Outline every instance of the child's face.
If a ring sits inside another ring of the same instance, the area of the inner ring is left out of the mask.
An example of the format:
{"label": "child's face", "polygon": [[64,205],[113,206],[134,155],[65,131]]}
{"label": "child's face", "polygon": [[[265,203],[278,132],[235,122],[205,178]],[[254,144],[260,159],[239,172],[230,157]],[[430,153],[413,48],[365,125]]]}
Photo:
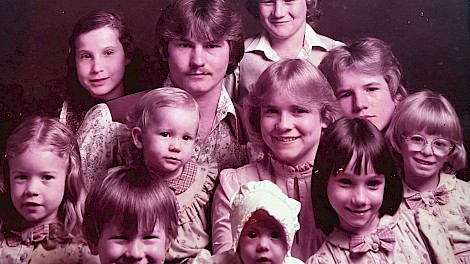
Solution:
{"label": "child's face", "polygon": [[344,112],[347,117],[359,117],[368,119],[371,122],[380,130],[382,130],[387,127],[392,117],[396,104],[391,95],[389,87],[382,75],[371,75],[353,71],[345,71],[340,76],[340,85],[336,89],[335,94],[339,101]]}
{"label": "child's face", "polygon": [[27,226],[32,226],[54,222],[58,220],[58,210],[64,196],[66,180],[68,168],[68,161],[66,157],[60,157],[43,147],[32,148],[17,156],[12,158],[8,161],[10,169],[10,189],[12,202],[15,208],[25,221]]}
{"label": "child's face", "polygon": [[244,264],[252,264],[262,262],[266,263],[269,262],[273,264],[278,264],[282,263],[286,256],[287,252],[287,245],[286,236],[284,230],[277,220],[272,217],[265,210],[257,210],[245,225],[241,233],[239,240],[239,253]]}
{"label": "child's face", "polygon": [[322,128],[327,125],[323,122],[319,112],[313,107],[300,106],[295,100],[281,93],[277,93],[263,106],[261,106],[261,114],[260,121],[262,137],[265,143],[270,149],[276,158],[280,159],[293,166],[304,163],[313,161],[317,150]]}
{"label": "child's face", "polygon": [[272,41],[275,40],[284,40],[289,39],[295,36],[301,36],[303,41],[304,31],[306,23],[306,17],[307,11],[306,0],[259,0],[259,11],[260,21],[262,25],[268,32]]}
{"label": "child's face", "polygon": [[161,173],[166,173],[169,179],[175,172],[179,174],[179,170],[190,160],[196,142],[199,120],[199,114],[197,110],[191,110],[182,108],[170,107],[162,107],[155,112],[151,120],[142,133],[142,144],[144,157],[147,166],[151,170],[157,170]]}
{"label": "child's face", "polygon": [[108,100],[114,99],[124,94],[124,86],[123,82],[125,71],[125,67],[130,63],[130,59],[126,58],[123,47],[119,39],[119,35],[118,31],[108,26],[106,26],[82,34],[78,36],[75,42],[76,48],[76,55],[75,59],[78,79],[81,85],[89,92],[92,97]]}
{"label": "child's face", "polygon": [[212,41],[202,42],[190,37],[186,39],[169,41],[168,46],[168,62],[171,81],[178,87],[182,88],[196,98],[212,92],[220,91],[228,65],[229,61],[230,48],[228,42],[224,40],[220,41]]}
{"label": "child's face", "polygon": [[165,258],[166,250],[169,245],[169,240],[167,239],[165,231],[157,224],[152,233],[147,234],[140,231],[136,234],[127,234],[127,232],[123,232],[122,227],[115,224],[106,224],[100,236],[97,247],[91,246],[94,253],[98,253],[102,264],[115,263],[163,263]]}
{"label": "child's face", "polygon": [[[353,172],[353,164],[350,162],[344,171],[340,171],[338,174],[330,176],[327,186],[327,192],[329,201],[338,216],[341,228],[353,234],[367,234],[376,229],[379,221],[379,210],[382,204],[383,200],[385,184],[385,179],[384,175],[377,175],[372,167],[368,169],[368,174],[364,174],[364,169],[359,176]],[[355,159],[353,154],[353,161]]]}
{"label": "child's face", "polygon": [[440,135],[430,135],[422,131],[415,133],[408,133],[402,136],[401,149],[401,154],[403,159],[406,183],[414,187],[415,186],[422,185],[417,183],[427,182],[431,184],[430,188],[436,188],[439,180],[439,172],[442,168],[445,162],[448,161],[448,154],[451,149],[452,143]]}

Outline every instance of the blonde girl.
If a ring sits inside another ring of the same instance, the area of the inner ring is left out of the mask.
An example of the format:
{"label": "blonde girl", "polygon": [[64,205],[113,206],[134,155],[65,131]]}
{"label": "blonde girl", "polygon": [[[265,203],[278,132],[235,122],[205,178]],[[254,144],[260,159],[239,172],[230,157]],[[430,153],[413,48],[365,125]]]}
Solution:
{"label": "blonde girl", "polygon": [[398,158],[404,187],[402,209],[407,210],[422,208],[426,210],[437,219],[448,232],[455,253],[461,263],[470,263],[470,184],[456,178],[455,173],[466,166],[466,153],[463,143],[462,129],[457,115],[452,105],[445,97],[440,94],[428,90],[415,93],[406,98],[398,105],[387,135],[395,151],[399,153]]}
{"label": "blonde girl", "polygon": [[232,243],[232,236],[229,215],[230,210],[229,203],[231,197],[242,184],[251,181],[269,180],[275,183],[285,194],[301,203],[302,207],[299,217],[299,222],[303,224],[296,234],[292,248],[292,256],[304,261],[318,249],[324,240],[324,235],[311,220],[314,216],[311,211],[310,186],[312,168],[318,144],[322,131],[327,125],[341,116],[340,108],[327,81],[320,71],[308,61],[297,59],[290,59],[274,63],[260,76],[248,98],[246,111],[246,115],[250,140],[255,147],[263,152],[264,157],[261,161],[252,163],[237,169],[228,169],[221,172],[219,177],[220,184],[214,196],[212,215],[213,231],[213,248],[215,253],[230,250]]}
{"label": "blonde girl", "polygon": [[77,143],[72,132],[57,120],[39,117],[26,119],[13,131],[7,141],[6,150],[6,160],[4,167],[3,183],[5,188],[1,196],[3,208],[1,213],[2,245],[0,251],[0,263],[12,258],[18,261],[32,263],[78,263],[82,261],[97,262],[97,258],[91,255],[82,237],[81,229],[82,219],[82,206],[85,196],[85,190],[83,182]]}

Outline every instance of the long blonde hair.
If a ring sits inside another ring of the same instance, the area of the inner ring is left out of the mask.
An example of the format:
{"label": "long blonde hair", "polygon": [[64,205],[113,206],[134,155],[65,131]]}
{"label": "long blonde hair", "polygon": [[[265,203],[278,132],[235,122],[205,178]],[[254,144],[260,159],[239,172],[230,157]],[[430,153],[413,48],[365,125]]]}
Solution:
{"label": "long blonde hair", "polygon": [[68,234],[74,237],[81,235],[82,213],[82,209],[86,193],[83,179],[80,156],[78,148],[78,144],[73,133],[64,125],[57,120],[51,118],[39,117],[32,117],[26,119],[17,127],[13,130],[6,143],[6,160],[3,166],[3,179],[4,189],[1,194],[2,206],[1,224],[2,229],[18,228],[21,218],[11,202],[9,171],[8,162],[13,158],[32,148],[43,147],[49,150],[60,157],[67,158],[68,162],[68,168],[65,185],[65,192],[62,202],[59,207],[58,214],[59,219],[63,223]]}

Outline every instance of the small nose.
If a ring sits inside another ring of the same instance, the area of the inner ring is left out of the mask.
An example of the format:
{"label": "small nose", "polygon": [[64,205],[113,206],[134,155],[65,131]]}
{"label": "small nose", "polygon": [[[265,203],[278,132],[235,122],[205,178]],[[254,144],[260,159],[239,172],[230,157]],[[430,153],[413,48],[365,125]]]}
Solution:
{"label": "small nose", "polygon": [[125,255],[126,260],[132,262],[138,261],[143,259],[145,254],[144,251],[144,246],[142,242],[142,241],[137,240],[130,241],[126,252]]}
{"label": "small nose", "polygon": [[190,62],[192,67],[196,68],[204,66],[204,47],[201,45],[196,45],[193,49],[191,53],[191,62]]}
{"label": "small nose", "polygon": [[269,247],[270,239],[264,236],[260,236],[259,239],[258,243],[256,247],[256,252],[264,252],[269,250]]}
{"label": "small nose", "polygon": [[277,124],[277,129],[283,131],[288,130],[292,128],[292,118],[289,114],[285,113],[281,113],[279,120]]}
{"label": "small nose", "polygon": [[40,185],[39,181],[34,178],[28,179],[25,191],[25,194],[28,196],[37,196],[39,193]]}
{"label": "small nose", "polygon": [[93,63],[92,72],[96,74],[102,72],[103,72],[103,63],[104,63],[102,59],[98,57],[96,57],[93,59]]}
{"label": "small nose", "polygon": [[432,146],[430,142],[425,142],[425,143],[422,150],[421,149],[421,153],[423,153],[423,154],[428,156],[433,155],[434,152],[433,151]]}
{"label": "small nose", "polygon": [[362,205],[366,203],[366,198],[365,191],[363,187],[359,187],[357,188],[356,188],[354,193],[352,196],[352,200],[355,205]]}
{"label": "small nose", "polygon": [[359,112],[364,109],[368,108],[369,104],[369,101],[367,95],[362,92],[357,92],[354,96],[354,105],[353,107],[355,112]]}
{"label": "small nose", "polygon": [[180,152],[181,148],[181,144],[180,139],[174,139],[171,143],[169,147],[169,150],[173,152]]}

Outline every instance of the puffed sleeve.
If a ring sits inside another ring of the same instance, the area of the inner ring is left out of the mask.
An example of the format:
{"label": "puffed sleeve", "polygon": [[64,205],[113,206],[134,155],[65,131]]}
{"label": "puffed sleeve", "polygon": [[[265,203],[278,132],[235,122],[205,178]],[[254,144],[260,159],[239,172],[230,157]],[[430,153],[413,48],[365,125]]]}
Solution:
{"label": "puffed sleeve", "polygon": [[89,110],[81,126],[77,132],[77,139],[79,146],[80,153],[82,161],[82,166],[84,178],[87,188],[89,188],[98,177],[108,169],[119,164],[113,164],[113,161],[117,160],[118,143],[118,135],[126,133],[125,125],[117,122],[113,122],[111,114],[106,104],[102,103],[96,105]]}
{"label": "puffed sleeve", "polygon": [[214,254],[230,250],[232,245],[232,238],[230,216],[230,200],[233,195],[239,188],[240,184],[236,169],[226,169],[221,171],[219,177],[220,183],[214,195],[212,207],[212,228],[213,250]]}

